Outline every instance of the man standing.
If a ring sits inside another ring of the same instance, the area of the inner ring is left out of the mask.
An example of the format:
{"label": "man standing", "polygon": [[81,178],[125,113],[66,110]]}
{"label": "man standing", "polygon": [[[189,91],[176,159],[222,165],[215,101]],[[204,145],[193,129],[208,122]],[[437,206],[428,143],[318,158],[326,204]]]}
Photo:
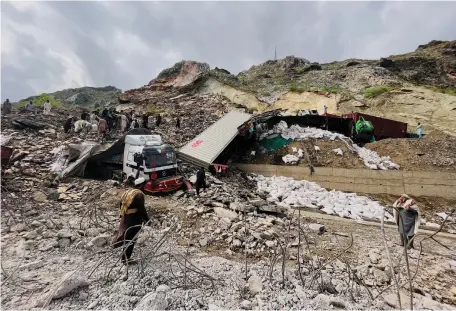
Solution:
{"label": "man standing", "polygon": [[46,100],[43,107],[44,107],[43,112],[44,115],[49,115],[51,110],[51,105],[49,101],[50,100]]}
{"label": "man standing", "polygon": [[142,127],[148,129],[148,118],[147,114],[144,114],[142,117]]}
{"label": "man standing", "polygon": [[3,104],[2,111],[4,115],[7,115],[11,113],[11,110],[12,106],[10,101],[8,100],[10,99],[6,99],[6,100]]}
{"label": "man standing", "polygon": [[422,138],[423,136],[423,131],[421,123],[419,121],[417,128],[417,132],[418,138]]}
{"label": "man standing", "polygon": [[206,189],[206,177],[204,167],[201,167],[199,171],[197,172],[195,186],[196,192],[199,197],[199,192],[201,187],[205,189]]}
{"label": "man standing", "polygon": [[180,116],[177,116],[176,125],[177,128],[180,128],[181,123]]}
{"label": "man standing", "polygon": [[126,132],[127,127],[128,123],[127,125],[128,119],[127,117],[123,112],[120,116],[120,130],[121,134],[124,134],[125,130]]}
{"label": "man standing", "polygon": [[143,192],[138,189],[129,189],[121,196],[120,211],[120,220],[118,230],[116,234],[113,238],[113,247],[116,248],[123,246],[122,259],[121,258],[123,264],[129,264],[134,263],[130,260],[137,238],[137,236],[143,223],[148,223],[150,219],[145,208],[145,197]]}
{"label": "man standing", "polygon": [[32,103],[32,101],[30,101],[25,107],[26,111],[30,112],[34,112],[34,107]]}
{"label": "man standing", "polygon": [[420,215],[420,211],[415,201],[406,194],[402,194],[400,198],[394,202],[393,207],[393,215],[399,231],[400,235],[400,242],[401,246],[407,245],[408,248],[413,248],[413,237],[417,234],[421,219]]}
{"label": "man standing", "polygon": [[162,120],[161,114],[158,114],[156,118],[156,125],[158,128],[161,123],[161,119]]}
{"label": "man standing", "polygon": [[98,125],[98,135],[100,139],[101,137],[101,142],[103,142],[106,134],[107,128],[108,130],[108,125],[106,120],[102,118],[99,118]]}

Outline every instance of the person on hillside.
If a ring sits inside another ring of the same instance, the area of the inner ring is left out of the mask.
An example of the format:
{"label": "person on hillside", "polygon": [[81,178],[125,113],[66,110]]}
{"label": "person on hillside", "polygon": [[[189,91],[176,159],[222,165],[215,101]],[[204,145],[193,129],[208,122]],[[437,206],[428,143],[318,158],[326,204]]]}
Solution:
{"label": "person on hillside", "polygon": [[177,116],[176,125],[177,128],[180,128],[181,125],[181,121],[180,116]]}
{"label": "person on hillside", "polygon": [[161,123],[162,119],[162,118],[161,114],[157,114],[156,119],[156,125],[158,128]]}
{"label": "person on hillside", "polygon": [[99,118],[98,121],[98,137],[102,139],[101,140],[103,143],[108,127],[108,125],[106,120],[102,118]]}
{"label": "person on hillside", "polygon": [[63,126],[64,130],[64,133],[69,133],[71,130],[73,124],[76,120],[76,117],[74,117],[70,115],[65,122]]}
{"label": "person on hillside", "polygon": [[50,100],[46,100],[43,106],[43,114],[45,115],[49,115],[51,110],[51,105],[49,101]]}
{"label": "person on hillside", "polygon": [[197,195],[199,196],[200,189],[202,188],[206,189],[207,188],[206,181],[206,177],[204,167],[201,167],[199,171],[197,172],[196,177],[195,187]]}
{"label": "person on hillside", "polygon": [[324,113],[326,116],[327,112],[327,107],[328,106],[324,105]]}
{"label": "person on hillside", "polygon": [[34,112],[34,110],[35,110],[33,105],[31,100],[25,107],[26,111],[29,112]]}
{"label": "person on hillside", "polygon": [[90,120],[90,116],[86,110],[83,110],[81,114],[81,120],[89,121]]}
{"label": "person on hillside", "polygon": [[413,237],[417,234],[420,223],[420,211],[415,201],[406,194],[402,194],[399,199],[396,200],[393,205],[393,215],[400,234],[400,245],[402,246],[406,245],[410,248],[414,248],[413,245]]}
{"label": "person on hillside", "polygon": [[139,123],[137,119],[133,119],[131,123],[130,128],[131,129],[139,128]]}
{"label": "person on hillside", "polygon": [[145,197],[143,192],[138,189],[129,189],[122,195],[120,205],[120,220],[117,232],[113,237],[112,244],[114,248],[123,247],[121,258],[122,264],[130,264],[135,263],[131,259],[134,247],[143,223],[147,224],[150,220],[145,207]]}
{"label": "person on hillside", "polygon": [[2,111],[4,115],[7,115],[11,113],[11,110],[12,106],[10,101],[8,100],[10,99],[6,99],[4,103],[3,104]]}
{"label": "person on hillside", "polygon": [[147,129],[149,128],[148,125],[148,115],[146,114],[145,113],[142,117],[142,127]]}
{"label": "person on hillside", "polygon": [[123,113],[120,116],[120,130],[121,134],[124,134],[127,128],[128,124],[128,120],[127,116]]}
{"label": "person on hillside", "polygon": [[421,123],[418,123],[417,128],[417,132],[418,138],[422,138],[423,136],[423,131]]}

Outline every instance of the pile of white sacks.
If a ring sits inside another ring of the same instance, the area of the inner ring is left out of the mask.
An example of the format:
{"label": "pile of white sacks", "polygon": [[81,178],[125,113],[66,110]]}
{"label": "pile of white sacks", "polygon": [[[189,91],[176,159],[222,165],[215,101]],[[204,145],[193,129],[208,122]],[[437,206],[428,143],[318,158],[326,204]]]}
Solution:
{"label": "pile of white sacks", "polygon": [[[319,139],[326,139],[333,140],[338,139],[344,141],[350,140],[345,136],[338,133],[334,133],[329,131],[316,128],[308,127],[305,128],[298,125],[293,125],[289,127],[285,121],[280,121],[274,128],[272,132],[281,134],[283,138],[296,140]],[[374,151],[352,144],[350,147],[353,151],[357,153],[367,167],[374,170],[380,169],[382,170],[395,169],[399,169],[400,166],[392,162],[390,157],[381,157]]]}
{"label": "pile of white sacks", "polygon": [[[347,193],[335,190],[329,191],[323,188],[316,183],[303,180],[297,180],[287,177],[265,177],[259,174],[257,177],[257,189],[259,193],[267,194],[267,201],[277,204],[279,206],[288,208],[293,207],[304,207],[318,209],[327,214],[358,220],[368,219],[373,220],[381,220],[384,207],[378,202],[370,199],[364,196],[359,196],[355,193]],[[385,221],[393,221],[393,216],[385,211]]]}

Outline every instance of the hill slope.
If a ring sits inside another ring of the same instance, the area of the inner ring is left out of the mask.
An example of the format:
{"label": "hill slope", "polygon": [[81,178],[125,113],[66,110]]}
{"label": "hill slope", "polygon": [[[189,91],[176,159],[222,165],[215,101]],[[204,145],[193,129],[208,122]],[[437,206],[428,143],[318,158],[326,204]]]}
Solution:
{"label": "hill slope", "polygon": [[116,88],[113,86],[108,86],[104,87],[86,87],[67,89],[47,94],[43,94],[36,96],[32,96],[15,103],[15,107],[25,106],[30,100],[37,106],[42,106],[45,101],[49,99],[51,104],[55,107],[61,107],[66,106],[72,107],[76,106],[87,107],[104,107],[102,106],[117,104],[119,95],[121,94],[121,90]]}
{"label": "hill slope", "polygon": [[125,92],[120,97],[120,101],[124,103],[146,104],[155,102],[165,94],[177,95],[182,93],[222,95],[236,105],[245,107],[251,111],[264,111],[279,108],[287,109],[291,114],[301,109],[317,108],[321,113],[325,104],[328,108],[328,112],[338,114],[357,111],[393,119],[409,123],[411,130],[419,121],[423,124],[426,133],[436,129],[452,134],[456,134],[456,41],[434,41],[420,46],[414,52],[373,60],[352,59],[324,64],[313,63],[303,58],[289,56],[279,60],[271,60],[234,75],[223,69],[210,69],[209,64],[190,61],[182,61],[163,71],[145,86]]}

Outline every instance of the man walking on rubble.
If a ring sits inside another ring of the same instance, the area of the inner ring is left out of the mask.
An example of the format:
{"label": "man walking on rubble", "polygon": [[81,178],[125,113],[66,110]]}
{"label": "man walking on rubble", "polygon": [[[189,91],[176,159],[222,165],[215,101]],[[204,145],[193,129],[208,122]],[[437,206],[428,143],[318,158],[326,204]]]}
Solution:
{"label": "man walking on rubble", "polygon": [[180,116],[177,116],[176,125],[177,128],[180,128],[181,125],[181,121]]}
{"label": "man walking on rubble", "polygon": [[145,197],[143,192],[138,189],[129,189],[121,196],[120,211],[120,220],[118,230],[112,241],[113,247],[116,248],[123,246],[123,252],[122,250],[121,260],[123,264],[131,264],[135,262],[130,260],[137,238],[143,223],[148,224],[150,220],[145,207]]}
{"label": "man walking on rubble", "polygon": [[11,110],[12,106],[10,101],[8,100],[10,99],[6,99],[6,100],[3,104],[2,111],[4,115],[7,115],[11,113]]}
{"label": "man walking on rubble", "polygon": [[51,105],[49,101],[50,100],[46,100],[43,106],[43,114],[45,115],[49,115],[51,110]]}
{"label": "man walking on rubble", "polygon": [[158,128],[161,123],[162,119],[160,112],[159,114],[157,114],[156,121],[156,125]]}
{"label": "man walking on rubble", "polygon": [[205,189],[207,188],[206,181],[206,177],[204,167],[201,167],[199,171],[197,172],[196,177],[195,187],[197,195],[199,196],[200,189],[201,187]]}
{"label": "man walking on rubble", "polygon": [[421,219],[420,215],[420,211],[415,201],[406,194],[402,194],[400,198],[394,202],[393,207],[393,215],[399,231],[400,235],[400,245],[402,246],[406,245],[410,248],[414,248],[413,243],[413,237],[417,234]]}
{"label": "man walking on rubble", "polygon": [[101,142],[103,142],[105,138],[106,132],[108,128],[108,125],[106,120],[102,118],[99,118],[98,121],[98,137],[101,138]]}

